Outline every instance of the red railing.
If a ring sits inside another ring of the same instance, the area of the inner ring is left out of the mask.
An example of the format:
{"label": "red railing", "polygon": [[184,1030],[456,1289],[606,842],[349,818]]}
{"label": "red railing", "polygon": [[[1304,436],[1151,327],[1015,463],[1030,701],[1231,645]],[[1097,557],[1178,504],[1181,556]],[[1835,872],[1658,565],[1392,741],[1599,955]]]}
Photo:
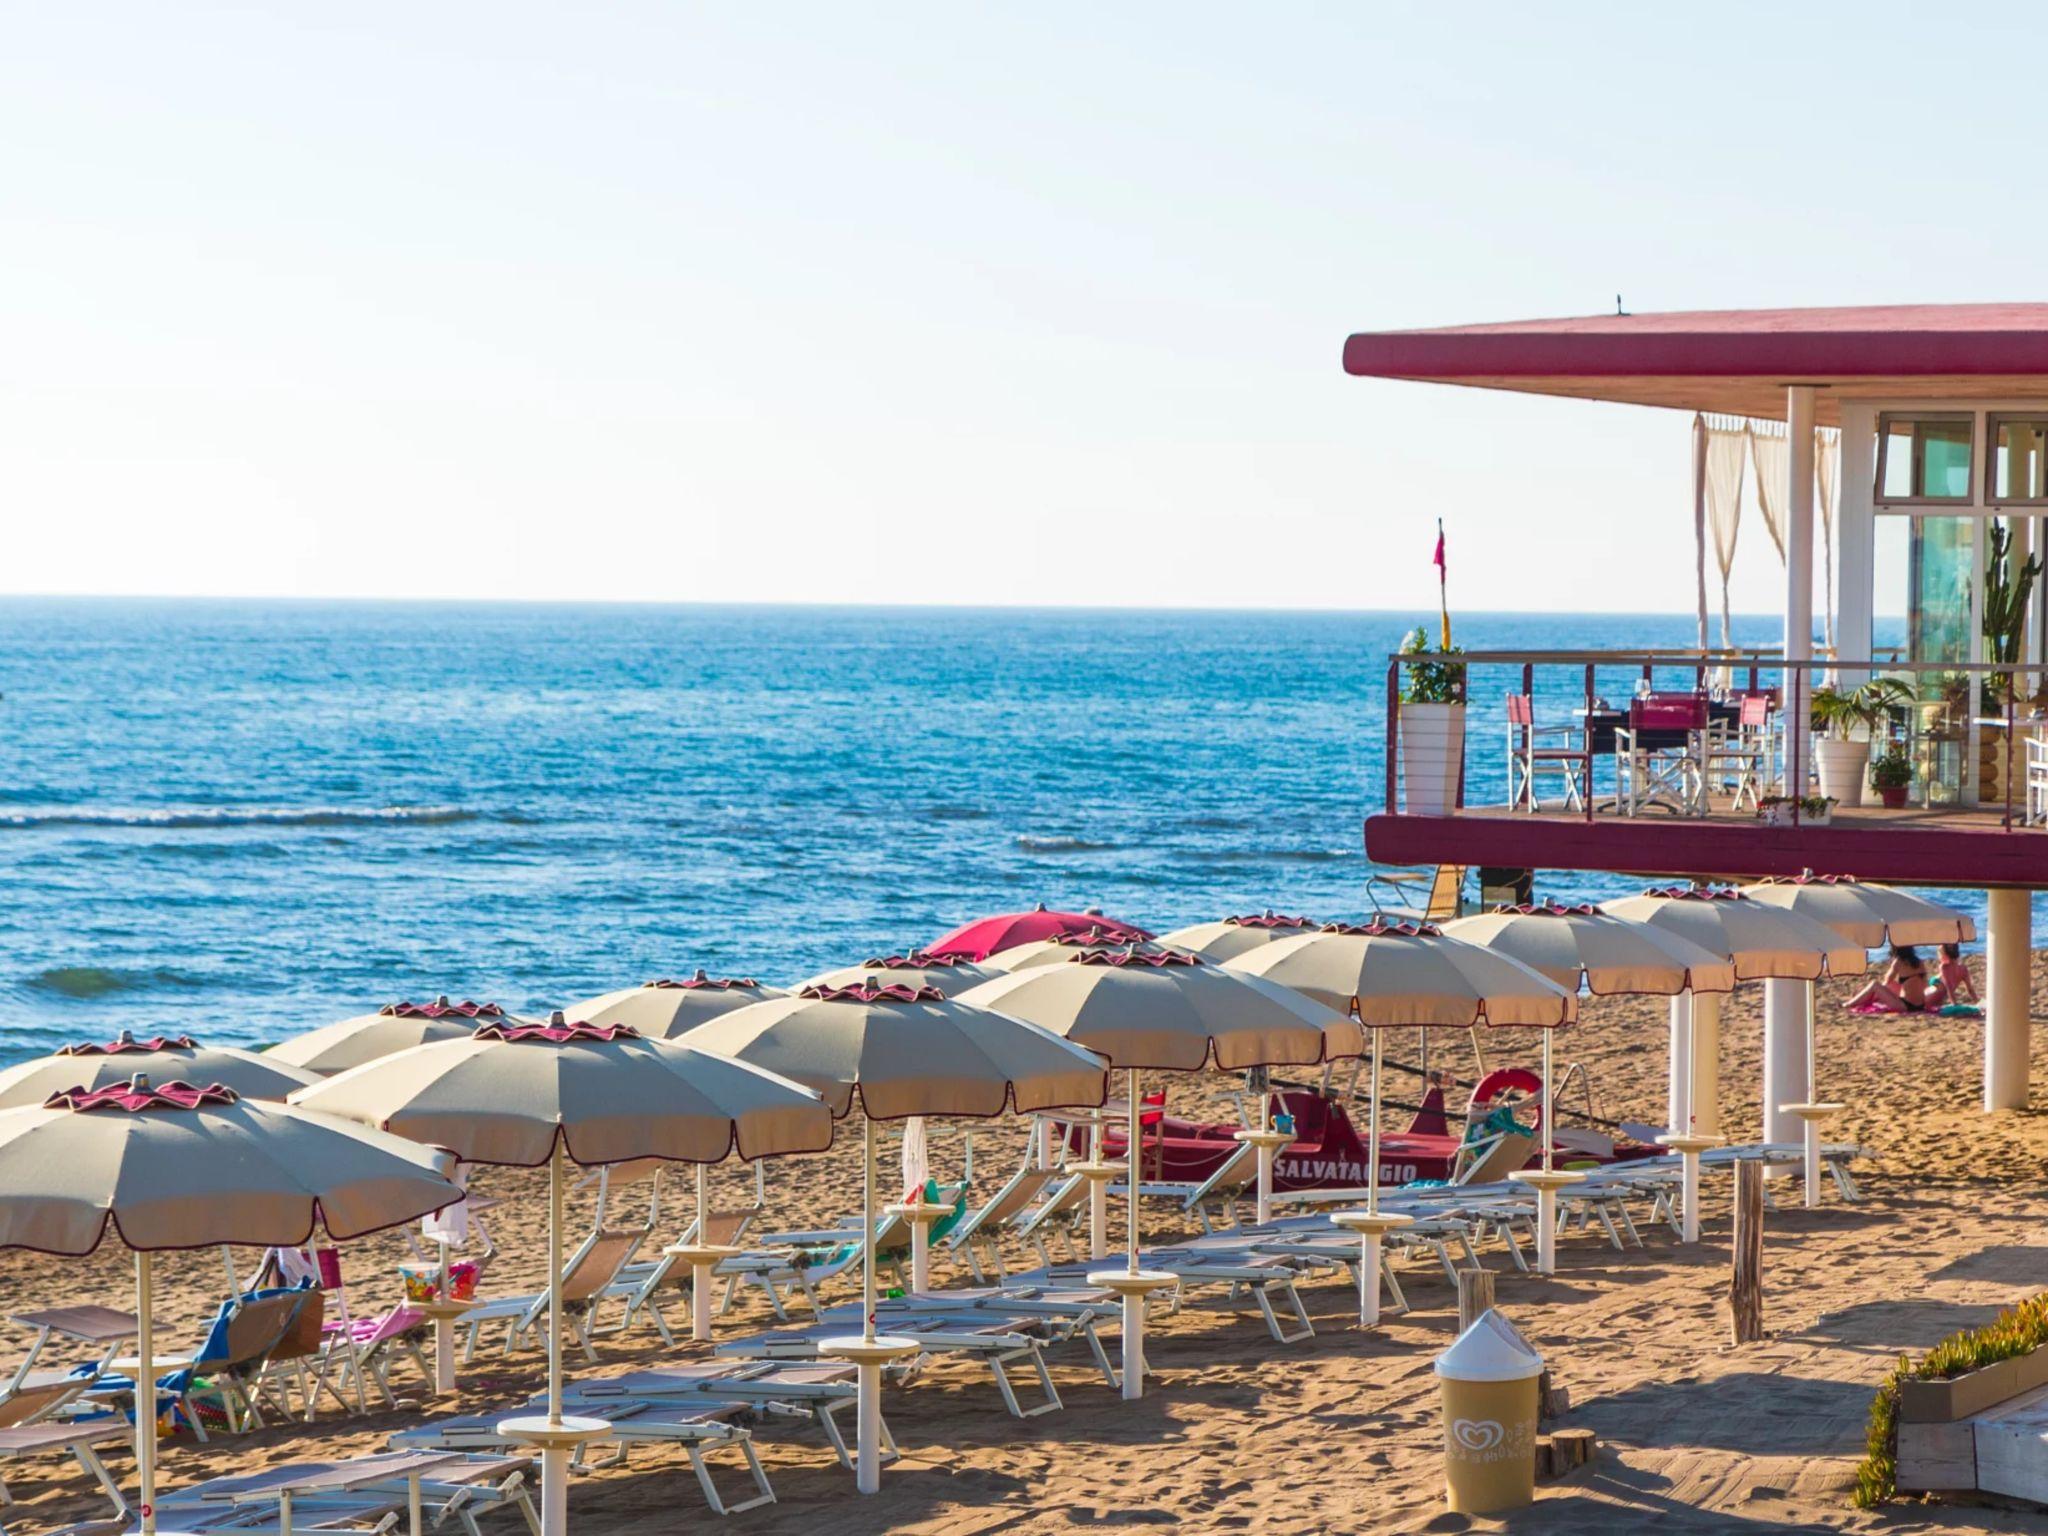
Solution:
{"label": "red railing", "polygon": [[[1654,683],[1656,672],[1692,672],[1694,692],[1706,692],[1713,674],[1743,675],[1749,693],[1763,691],[1773,677],[1778,699],[1795,707],[1780,709],[1785,739],[1784,763],[1800,765],[1795,784],[1789,777],[1781,789],[1791,800],[1794,825],[1802,819],[1799,802],[1806,794],[1811,725],[1807,704],[1819,673],[1842,677],[1877,676],[1967,678],[1970,709],[1964,712],[1964,727],[2004,729],[2002,826],[2010,832],[2015,825],[2016,755],[2019,730],[2017,679],[2045,669],[1998,663],[1921,662],[1816,658],[1791,661],[1750,651],[1734,652],[1647,650],[1619,651],[1490,651],[1454,653],[1400,653],[1387,658],[1384,809],[1390,814],[1400,811],[1400,713],[1404,669],[1418,665],[1461,667],[1455,680],[1457,701],[1470,706],[1471,668],[1518,668],[1524,695],[1534,695],[1537,668],[1569,666],[1582,672],[1586,747],[1591,750],[1591,724],[1598,699],[1597,675],[1600,669],[1627,669]],[[1988,720],[1977,712],[1981,678],[2004,678],[2002,719]],[[1974,779],[1979,754],[1966,750],[1977,732],[1968,728],[1956,744],[1966,748],[1959,772]],[[1920,722],[1912,717],[1930,701],[1907,705],[1906,742],[1920,741]],[[1582,815],[1592,821],[1595,807],[1589,765]],[[1465,768],[1461,756],[1457,805],[1465,805]]]}

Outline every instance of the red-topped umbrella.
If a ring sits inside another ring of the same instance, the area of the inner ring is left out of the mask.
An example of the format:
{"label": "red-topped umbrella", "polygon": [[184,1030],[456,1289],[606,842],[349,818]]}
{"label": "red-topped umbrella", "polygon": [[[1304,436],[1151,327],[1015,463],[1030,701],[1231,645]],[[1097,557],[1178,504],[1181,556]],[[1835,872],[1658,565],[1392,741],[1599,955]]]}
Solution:
{"label": "red-topped umbrella", "polygon": [[1097,929],[1108,942],[1121,943],[1149,940],[1153,934],[1133,924],[1105,916],[1099,911],[1072,912],[1049,910],[1042,902],[1030,911],[990,916],[962,925],[926,947],[929,954],[955,955],[978,962],[1000,951],[1062,934],[1083,935]]}

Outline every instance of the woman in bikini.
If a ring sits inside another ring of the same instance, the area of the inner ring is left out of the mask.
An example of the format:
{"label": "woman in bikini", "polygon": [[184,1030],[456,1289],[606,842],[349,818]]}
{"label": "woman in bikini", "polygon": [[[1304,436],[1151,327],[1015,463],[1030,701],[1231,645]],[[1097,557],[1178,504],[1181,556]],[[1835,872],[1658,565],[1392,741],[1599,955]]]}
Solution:
{"label": "woman in bikini", "polygon": [[1930,996],[1930,985],[1926,966],[1913,946],[1894,944],[1891,948],[1891,960],[1882,979],[1871,983],[1848,1004],[1853,1009],[1874,1003],[1884,1011],[1896,1013],[1922,1013],[1939,1004]]}
{"label": "woman in bikini", "polygon": [[1961,958],[1960,945],[1956,943],[1945,943],[1940,946],[1941,957],[1938,977],[1928,988],[1929,1008],[1937,1008],[1966,1001],[1975,1005],[1979,1000],[1969,968]]}

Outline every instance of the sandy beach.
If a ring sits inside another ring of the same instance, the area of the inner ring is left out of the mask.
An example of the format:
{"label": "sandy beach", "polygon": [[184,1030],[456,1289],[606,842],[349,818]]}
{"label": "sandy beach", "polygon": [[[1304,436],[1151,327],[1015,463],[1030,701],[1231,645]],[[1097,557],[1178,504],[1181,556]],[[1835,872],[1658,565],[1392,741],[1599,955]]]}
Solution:
{"label": "sandy beach", "polygon": [[[1602,1445],[1595,1466],[1542,1489],[1536,1507],[1503,1523],[1443,1512],[1432,1358],[1453,1336],[1455,1300],[1438,1271],[1410,1266],[1412,1311],[1368,1338],[1354,1329],[1355,1292],[1336,1279],[1304,1288],[1317,1336],[1301,1345],[1275,1345],[1254,1316],[1196,1303],[1161,1324],[1152,1352],[1161,1382],[1142,1403],[1124,1405],[1069,1351],[1054,1358],[1065,1411],[1023,1421],[1006,1416],[979,1368],[940,1362],[884,1404],[906,1454],[867,1502],[810,1429],[765,1426],[758,1443],[781,1502],[732,1519],[731,1530],[961,1533],[1131,1528],[1443,1531],[2048,1530],[2048,1516],[2009,1509],[1907,1503],[1862,1513],[1847,1503],[1873,1384],[1890,1362],[2041,1288],[2048,1275],[2048,1119],[2038,1111],[1984,1117],[1976,1111],[1981,1031],[1970,1021],[1850,1018],[1823,993],[1820,1087],[1851,1105],[1840,1131],[1870,1149],[1860,1206],[1799,1210],[1795,1193],[1766,1220],[1766,1339],[1741,1349],[1727,1345],[1727,1179],[1712,1179],[1705,1242],[1689,1252],[1646,1223],[1646,1249],[1619,1253],[1584,1233],[1564,1240],[1552,1279],[1518,1276],[1492,1248],[1501,1306],[1544,1352],[1574,1406],[1565,1422],[1595,1429]],[[1661,999],[1593,1001],[1558,1055],[1589,1066],[1599,1113],[1616,1118],[1661,1119],[1667,1018]],[[656,1449],[575,1482],[571,1512],[579,1529],[639,1536],[709,1521],[681,1455]],[[346,1419],[328,1408],[317,1422],[162,1450],[168,1485],[290,1458],[372,1450],[419,1409]],[[822,1157],[770,1166],[768,1228],[829,1222],[857,1208],[857,1123]],[[10,1253],[0,1263],[9,1310],[71,1299],[132,1305],[127,1253],[109,1245],[85,1262]],[[504,1198],[491,1223],[501,1249],[487,1291],[539,1284],[544,1205],[536,1176],[484,1169],[475,1186]],[[1723,1027],[1724,1128],[1741,1139],[1759,1134],[1760,988],[1741,988]],[[37,1532],[101,1512],[73,1467],[44,1461],[13,1474],[12,1529]],[[217,1254],[168,1255],[158,1266],[167,1347],[186,1342],[217,1303],[223,1278]],[[508,1358],[486,1352],[466,1374],[460,1407],[481,1410],[513,1404],[542,1385],[542,1355],[536,1349]],[[648,1327],[600,1341],[601,1365],[571,1364],[574,1377],[697,1357],[702,1346],[667,1348]],[[401,1244],[388,1234],[346,1252],[356,1311],[387,1301]],[[977,1192],[991,1190],[1023,1154],[1022,1129],[1003,1123],[976,1133]],[[1222,1078],[1170,1081],[1174,1110],[1223,1105]],[[659,1232],[668,1241],[687,1218],[687,1179],[670,1180]],[[945,1127],[933,1135],[935,1173],[957,1168],[959,1135]],[[716,1169],[714,1191],[751,1193],[745,1168]],[[728,1336],[767,1316],[750,1303],[719,1321]],[[2048,1040],[2036,1035],[2036,1098],[2048,1091]],[[2048,1013],[2048,967],[2036,956],[2035,1016]],[[131,1481],[132,1457],[115,1451],[109,1466]],[[964,1272],[942,1266],[937,1283],[962,1283]],[[1147,1236],[1178,1230],[1159,1213]],[[1507,1060],[1527,1051],[1501,1037]]]}

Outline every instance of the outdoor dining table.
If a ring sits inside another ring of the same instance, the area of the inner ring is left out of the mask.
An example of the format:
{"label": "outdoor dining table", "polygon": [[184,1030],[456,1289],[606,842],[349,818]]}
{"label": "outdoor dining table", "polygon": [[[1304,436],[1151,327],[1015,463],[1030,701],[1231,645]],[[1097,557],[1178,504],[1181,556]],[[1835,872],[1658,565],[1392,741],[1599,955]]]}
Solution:
{"label": "outdoor dining table", "polygon": [[[1704,764],[1708,741],[1716,725],[1732,730],[1740,723],[1740,698],[1732,697],[1725,700],[1708,700],[1707,730],[1644,728],[1634,732],[1638,748],[1654,752],[1689,750]],[[1626,707],[1580,707],[1573,713],[1585,737],[1588,752],[1596,758],[1616,756],[1620,732],[1628,727],[1632,712]],[[1664,794],[1652,794],[1639,801],[1681,815],[1691,813],[1688,807]],[[1618,810],[1620,803],[1620,782],[1617,769],[1616,797],[1600,803],[1598,810]],[[1691,694],[1656,694],[1652,699],[1692,698]]]}

